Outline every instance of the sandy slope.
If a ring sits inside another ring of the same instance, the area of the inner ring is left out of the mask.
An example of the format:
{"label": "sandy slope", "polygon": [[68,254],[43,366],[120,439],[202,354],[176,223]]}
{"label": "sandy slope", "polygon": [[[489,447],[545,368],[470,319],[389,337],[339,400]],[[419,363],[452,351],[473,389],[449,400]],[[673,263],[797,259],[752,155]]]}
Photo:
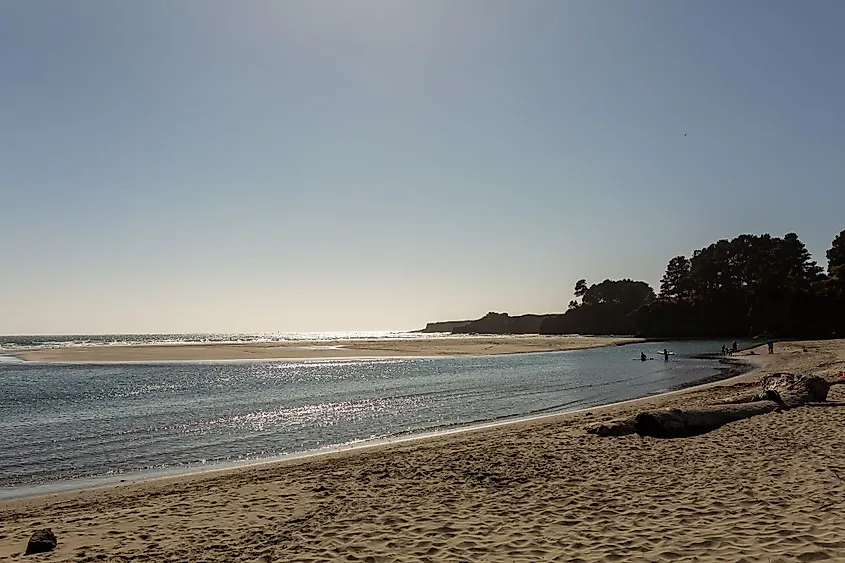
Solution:
{"label": "sandy slope", "polygon": [[579,349],[642,341],[641,339],[569,336],[483,336],[407,339],[366,339],[323,341],[306,341],[277,343],[161,345],[131,346],[101,346],[35,349],[15,352],[15,356],[31,361],[54,362],[70,362],[198,360],[284,359],[297,358],[439,356],[508,354],[530,352],[546,352]]}
{"label": "sandy slope", "polygon": [[[845,367],[845,341],[778,345],[776,356],[755,355],[760,369],[729,382],[612,407],[319,458],[2,503],[0,507],[0,558],[21,552],[32,529],[49,525],[61,542],[54,555],[27,557],[26,561],[504,561],[845,561],[845,438],[845,407],[805,407],[736,422],[700,437],[672,440],[594,437],[583,432],[584,424],[657,405],[698,404],[751,389],[760,374],[783,369],[832,377]],[[835,387],[831,398],[845,399],[845,385]]]}

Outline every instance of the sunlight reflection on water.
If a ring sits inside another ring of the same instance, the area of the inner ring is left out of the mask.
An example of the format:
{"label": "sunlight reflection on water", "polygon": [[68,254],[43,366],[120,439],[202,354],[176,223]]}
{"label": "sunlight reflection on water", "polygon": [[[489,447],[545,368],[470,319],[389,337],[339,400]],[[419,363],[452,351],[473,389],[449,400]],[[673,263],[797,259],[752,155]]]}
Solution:
{"label": "sunlight reflection on water", "polygon": [[[721,348],[721,342],[666,343],[676,354],[671,361],[637,362],[641,346],[633,345],[567,352],[475,357],[144,364],[66,364],[4,363],[0,368],[0,486],[10,487],[157,468],[192,467],[196,464],[263,457],[357,442],[362,440],[454,428],[458,426],[561,411],[633,398],[686,384],[717,373],[717,362],[692,356]],[[663,349],[663,343],[649,343],[647,350]]]}

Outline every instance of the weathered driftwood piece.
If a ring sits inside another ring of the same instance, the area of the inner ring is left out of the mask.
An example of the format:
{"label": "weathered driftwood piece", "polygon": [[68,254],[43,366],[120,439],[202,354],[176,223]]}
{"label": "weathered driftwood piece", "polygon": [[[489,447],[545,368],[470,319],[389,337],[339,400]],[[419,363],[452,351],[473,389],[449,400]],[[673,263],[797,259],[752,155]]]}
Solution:
{"label": "weathered driftwood piece", "polygon": [[795,374],[787,373],[777,373],[764,376],[761,381],[764,390],[774,390],[778,392],[786,404],[790,406],[797,406],[812,402],[823,402],[827,400],[827,396],[831,386],[840,382],[830,382],[821,377],[815,376],[808,376],[799,378]]}
{"label": "weathered driftwood piece", "polygon": [[586,429],[587,433],[594,434],[601,436],[619,436],[635,434],[634,419],[632,418],[628,418],[626,419],[622,419],[600,423],[596,423],[587,427]]}
{"label": "weathered driftwood piece", "polygon": [[705,433],[733,421],[739,420],[774,411],[781,407],[773,401],[757,401],[740,404],[732,404],[714,405],[685,410],[679,409],[673,409],[640,413],[635,418],[634,428],[638,435],[664,438],[687,437]]}
{"label": "weathered driftwood piece", "polygon": [[55,549],[57,545],[57,541],[56,537],[50,528],[45,528],[34,532],[28,542],[25,554],[26,555],[49,552]]}
{"label": "weathered driftwood piece", "polygon": [[845,379],[829,381],[817,376],[800,377],[790,373],[775,373],[761,378],[762,391],[776,391],[777,395],[768,394],[776,400],[779,396],[781,401],[769,400],[760,393],[747,395],[725,400],[717,404],[689,409],[670,409],[640,413],[636,417],[592,424],[585,429],[588,433],[603,436],[621,436],[636,433],[642,436],[663,437],[667,438],[691,436],[708,432],[730,422],[786,408],[801,406],[831,406],[845,404],[828,402],[827,395],[832,385],[845,384]]}
{"label": "weathered driftwood piece", "polygon": [[[641,413],[635,417],[635,430],[639,435],[657,437],[685,437],[704,433],[731,422],[774,411],[783,406],[772,400],[757,400],[752,396],[745,399],[736,399],[720,404],[688,410],[674,409]],[[795,374],[779,373],[762,377],[761,383],[764,391],[771,390],[776,391],[786,406],[791,408],[811,403],[821,403],[826,401],[830,386],[841,382],[830,382],[818,376],[810,376],[799,378]]]}

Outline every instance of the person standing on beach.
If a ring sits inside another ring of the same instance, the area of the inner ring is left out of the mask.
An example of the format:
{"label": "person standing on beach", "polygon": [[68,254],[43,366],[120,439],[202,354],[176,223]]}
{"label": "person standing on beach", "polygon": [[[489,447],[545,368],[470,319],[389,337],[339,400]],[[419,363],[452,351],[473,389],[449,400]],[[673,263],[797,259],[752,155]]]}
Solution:
{"label": "person standing on beach", "polygon": [[769,339],[767,342],[768,349],[768,353],[771,354],[773,354],[774,348],[774,343],[773,339]]}
{"label": "person standing on beach", "polygon": [[738,344],[736,340],[734,340],[732,344],[732,353],[736,353],[738,350]]}
{"label": "person standing on beach", "polygon": [[667,349],[664,348],[663,352],[664,356],[664,361],[668,362],[669,358],[669,354]]}

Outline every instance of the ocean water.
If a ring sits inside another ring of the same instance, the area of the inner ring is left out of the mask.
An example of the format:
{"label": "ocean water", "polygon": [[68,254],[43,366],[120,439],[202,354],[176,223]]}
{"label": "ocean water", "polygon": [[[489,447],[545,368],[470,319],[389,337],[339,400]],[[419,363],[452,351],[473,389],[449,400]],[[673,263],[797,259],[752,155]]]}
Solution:
{"label": "ocean water", "polygon": [[342,339],[347,340],[374,339],[398,339],[469,338],[473,335],[453,335],[449,333],[427,333],[396,331],[330,331],[322,332],[233,333],[126,334],[74,335],[30,335],[0,336],[0,352],[32,348],[56,348],[86,346],[145,345],[173,344],[244,343],[319,341]]}
{"label": "ocean water", "polygon": [[[506,420],[572,410],[634,398],[678,388],[719,373],[719,362],[698,356],[718,351],[722,342],[694,341],[639,344],[577,351],[496,356],[438,358],[96,364],[0,363],[0,497],[20,496],[48,488],[70,488],[121,478],[132,479],[157,473],[187,471],[353,445]],[[656,353],[666,347],[676,353],[667,363]],[[641,349],[656,360],[643,362],[638,360]]]}

